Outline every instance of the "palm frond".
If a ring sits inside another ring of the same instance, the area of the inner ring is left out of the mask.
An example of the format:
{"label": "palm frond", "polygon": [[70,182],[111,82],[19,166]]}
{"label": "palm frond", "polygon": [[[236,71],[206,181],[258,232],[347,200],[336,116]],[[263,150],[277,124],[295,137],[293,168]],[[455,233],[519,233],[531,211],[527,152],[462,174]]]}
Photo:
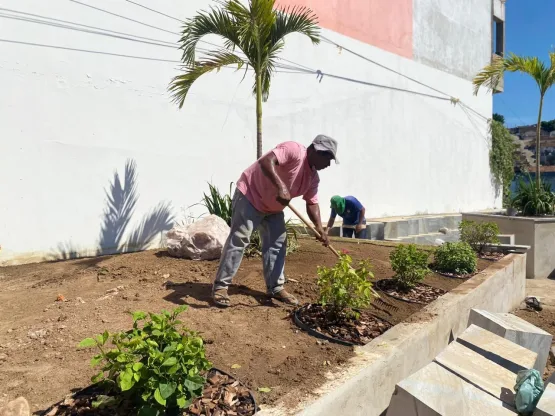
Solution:
{"label": "palm frond", "polygon": [[194,17],[186,21],[182,33],[180,40],[181,45],[180,47],[183,51],[183,55],[182,60],[189,65],[193,65],[195,61],[195,53],[197,44],[202,37],[211,34],[218,35],[223,38],[226,48],[232,51],[236,48],[240,48],[240,39],[236,29],[236,24],[233,19],[233,16],[227,13],[225,9],[221,8],[220,9],[211,7],[209,12],[200,12]]}
{"label": "palm frond", "polygon": [[546,84],[547,83],[548,88],[552,87],[555,83],[555,52],[551,52],[549,53],[550,63],[550,64],[549,72]]}
{"label": "palm frond", "polygon": [[184,65],[184,73],[173,78],[168,89],[172,94],[173,102],[177,103],[181,109],[191,87],[198,78],[207,73],[229,65],[237,65],[238,70],[245,64],[244,60],[232,52],[225,51],[209,52],[206,57],[192,65]]}
{"label": "palm frond", "polygon": [[313,44],[318,44],[320,41],[320,30],[317,17],[311,9],[303,6],[293,6],[278,10],[275,12],[276,20],[272,30],[271,39],[272,45],[279,43],[283,38],[289,34],[297,32],[305,35],[310,38]]}
{"label": "palm frond", "polygon": [[506,59],[505,66],[507,71],[524,73],[530,75],[535,81],[543,94],[546,92],[546,83],[549,71],[545,64],[540,59],[536,57],[519,56],[512,54]]}
{"label": "palm frond", "polygon": [[504,74],[505,68],[505,60],[500,57],[495,57],[491,64],[487,65],[477,74],[473,80],[474,90],[474,95],[477,95],[481,87],[486,87],[488,91],[492,91],[499,82]]}

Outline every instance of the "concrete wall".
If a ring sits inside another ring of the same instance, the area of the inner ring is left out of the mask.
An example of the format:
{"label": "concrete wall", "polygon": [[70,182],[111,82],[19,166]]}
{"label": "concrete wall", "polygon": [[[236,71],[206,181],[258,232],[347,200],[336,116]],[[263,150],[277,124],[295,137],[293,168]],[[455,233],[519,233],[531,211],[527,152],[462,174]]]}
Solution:
{"label": "concrete wall", "polygon": [[469,80],[472,80],[479,70],[491,61],[492,52],[491,48],[492,22],[492,2],[488,0],[443,0],[439,1],[421,0],[413,0],[414,14],[414,58],[418,61]]}
{"label": "concrete wall", "polygon": [[[4,0],[0,14],[0,114],[0,171],[3,200],[0,225],[0,264],[13,263],[134,249],[159,244],[164,232],[175,219],[183,219],[182,209],[198,203],[210,180],[224,190],[256,158],[254,99],[251,94],[252,76],[228,69],[204,77],[194,86],[182,111],[171,103],[166,89],[171,78],[178,73],[180,54],[174,47],[181,23],[123,1],[103,0],[82,0],[98,9],[63,0]],[[324,76],[320,83],[314,75],[279,72],[274,78],[269,101],[264,106],[264,151],[287,139],[309,144],[316,134],[325,133],[339,140],[340,165],[333,165],[321,174],[322,217],[329,216],[328,199],[335,193],[356,195],[366,206],[368,217],[453,212],[491,208],[501,205],[489,178],[487,121],[427,88],[327,43],[314,47],[303,36],[288,37],[283,57],[306,67],[347,78],[402,89],[394,90]],[[471,82],[325,28],[322,34],[372,60],[458,98],[484,116],[492,115],[491,95],[473,96]],[[144,0],[140,3],[182,20],[213,3],[206,0],[164,1]],[[446,48],[456,48],[464,57],[481,45],[461,46],[458,38],[446,37]],[[101,33],[95,27],[148,38],[155,45],[122,39],[122,35]],[[403,46],[404,25],[389,43]],[[103,10],[163,29],[145,26],[99,10]],[[188,213],[198,217],[205,209],[195,205]],[[441,96],[444,100],[416,94],[404,90]],[[484,7],[473,3],[479,15]],[[366,19],[369,28],[376,20]],[[486,35],[481,42],[491,43]],[[204,42],[200,48],[212,48]]]}
{"label": "concrete wall", "polygon": [[[525,285],[526,255],[512,254],[495,263],[483,272],[475,276],[440,298],[404,322],[397,325],[365,346],[357,349],[357,354],[348,367],[340,370],[334,370],[334,376],[325,386],[314,392],[315,397],[309,402],[301,403],[295,410],[284,406],[261,411],[260,416],[267,416],[295,414],[302,416],[321,416],[345,414],[351,416],[379,416],[388,406],[396,384],[431,362],[447,345],[467,328],[470,309],[481,308],[491,312],[508,312],[518,306],[525,296]],[[282,402],[288,402],[286,396]]]}

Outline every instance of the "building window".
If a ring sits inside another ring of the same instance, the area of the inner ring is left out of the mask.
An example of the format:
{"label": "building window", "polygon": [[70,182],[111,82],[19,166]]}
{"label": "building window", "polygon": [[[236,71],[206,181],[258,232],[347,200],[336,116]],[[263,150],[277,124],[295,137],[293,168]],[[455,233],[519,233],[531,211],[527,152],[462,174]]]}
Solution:
{"label": "building window", "polygon": [[493,16],[492,38],[493,44],[493,54],[503,57],[504,55],[504,43],[505,45],[504,36],[505,32],[504,27],[504,21],[501,20]]}

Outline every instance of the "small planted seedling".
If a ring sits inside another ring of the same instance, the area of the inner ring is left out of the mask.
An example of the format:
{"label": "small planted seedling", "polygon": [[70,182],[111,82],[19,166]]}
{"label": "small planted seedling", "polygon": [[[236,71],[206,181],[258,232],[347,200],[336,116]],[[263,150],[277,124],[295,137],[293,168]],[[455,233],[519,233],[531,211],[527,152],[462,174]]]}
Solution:
{"label": "small planted seedling", "polygon": [[328,308],[331,320],[338,320],[352,318],[358,318],[359,314],[357,310],[367,308],[373,300],[372,283],[368,280],[373,278],[374,276],[370,269],[371,266],[369,260],[361,261],[356,269],[351,267],[352,259],[348,254],[341,253],[338,262],[331,268],[322,266],[318,267],[318,279],[317,283],[320,289],[319,302],[322,306]]}
{"label": "small planted seedling", "polygon": [[413,243],[408,245],[400,245],[390,253],[390,260],[392,268],[395,273],[394,279],[398,288],[402,290],[409,290],[413,288],[424,279],[429,272],[428,263],[429,252],[420,249]]}
{"label": "small planted seedling", "polygon": [[182,327],[182,323],[176,317],[188,307],[183,305],[170,312],[164,311],[160,314],[133,312],[133,330],[111,334],[106,331],[97,337],[84,339],[78,346],[83,347],[96,347],[100,352],[91,359],[91,366],[101,366],[101,370],[91,381],[105,383],[112,386],[109,396],[98,396],[96,407],[115,405],[124,400],[130,400],[140,416],[161,415],[165,414],[166,410],[187,408],[193,399],[201,395],[205,382],[202,374],[212,366],[206,358],[203,340],[197,334]]}
{"label": "small planted seedling", "polygon": [[468,275],[476,272],[477,266],[477,258],[476,254],[470,245],[465,242],[459,242],[451,243],[447,242],[440,246],[434,253],[434,267],[438,272],[451,273],[458,275]]}
{"label": "small planted seedling", "polygon": [[467,243],[479,254],[483,254],[489,244],[499,244],[498,234],[499,236],[499,229],[497,224],[492,222],[484,222],[480,223],[472,221],[464,220],[459,224],[460,236],[460,240]]}

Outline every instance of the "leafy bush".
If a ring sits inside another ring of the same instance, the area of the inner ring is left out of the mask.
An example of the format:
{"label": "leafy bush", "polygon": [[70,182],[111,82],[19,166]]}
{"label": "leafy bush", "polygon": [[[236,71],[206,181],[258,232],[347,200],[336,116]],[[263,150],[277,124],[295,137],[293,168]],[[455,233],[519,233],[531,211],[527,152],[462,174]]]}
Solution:
{"label": "leafy bush", "polygon": [[209,183],[209,194],[203,194],[203,199],[202,204],[207,208],[209,213],[217,216],[223,219],[230,227],[232,216],[232,189],[233,183],[230,183],[230,189],[229,194],[223,194],[213,185]]}
{"label": "leafy bush", "polygon": [[429,252],[418,248],[415,244],[410,244],[408,245],[400,245],[393,250],[390,254],[390,260],[393,271],[396,273],[394,278],[398,287],[403,290],[409,290],[416,286],[416,284],[422,281],[429,272],[428,263]]}
{"label": "leafy bush", "polygon": [[528,181],[526,181],[521,177],[520,177],[517,191],[513,203],[514,207],[524,215],[528,216],[555,215],[555,195],[552,191],[551,184],[542,180],[540,188],[528,175]]}
{"label": "leafy bush", "polygon": [[329,310],[331,319],[336,320],[354,318],[358,318],[359,314],[356,309],[366,308],[371,304],[373,297],[371,289],[373,284],[367,279],[375,277],[370,270],[371,264],[367,261],[361,261],[356,269],[351,268],[352,258],[346,254],[340,254],[340,258],[334,267],[330,268],[322,266],[318,266],[318,284],[320,293],[318,302]]}
{"label": "leafy bush", "polygon": [[452,243],[448,242],[443,244],[435,251],[434,256],[435,261],[434,265],[437,270],[448,273],[453,273],[461,275],[474,273],[477,268],[477,258],[476,254],[470,245],[465,242],[458,242]]}
{"label": "leafy bush", "polygon": [[498,236],[499,232],[498,224],[491,222],[483,222],[479,223],[472,221],[464,220],[459,224],[460,240],[469,244],[477,253],[482,254],[488,244],[498,244],[499,242]]}
{"label": "leafy bush", "polygon": [[[103,381],[111,385],[113,396],[109,399],[119,401],[129,398],[137,409],[140,416],[161,415],[168,409],[182,409],[190,405],[193,399],[201,395],[205,381],[201,374],[210,368],[211,364],[206,360],[203,340],[197,334],[182,327],[178,330],[182,323],[176,317],[188,307],[184,305],[175,309],[172,313],[164,311],[160,314],[137,312],[132,313],[133,319],[133,329],[126,332],[110,334],[106,331],[97,337],[84,339],[78,346],[83,347],[97,347],[100,352],[91,359],[91,366],[101,365],[101,371],[92,378],[93,382]],[[142,328],[138,326],[140,321],[144,321]]]}

